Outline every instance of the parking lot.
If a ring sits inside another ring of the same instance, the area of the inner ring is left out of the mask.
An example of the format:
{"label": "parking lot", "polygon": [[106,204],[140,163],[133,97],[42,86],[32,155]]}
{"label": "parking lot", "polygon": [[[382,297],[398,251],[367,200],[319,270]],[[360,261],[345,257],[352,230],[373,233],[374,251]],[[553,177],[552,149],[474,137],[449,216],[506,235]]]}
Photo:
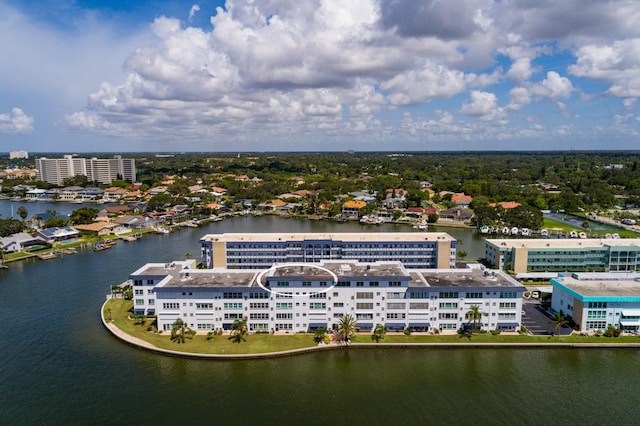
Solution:
{"label": "parking lot", "polygon": [[[539,299],[523,299],[523,310],[524,314],[521,323],[525,327],[534,335],[551,335],[555,334],[555,326],[551,323],[548,315],[541,308]],[[573,330],[567,326],[563,326],[559,331],[559,335],[569,335]]]}

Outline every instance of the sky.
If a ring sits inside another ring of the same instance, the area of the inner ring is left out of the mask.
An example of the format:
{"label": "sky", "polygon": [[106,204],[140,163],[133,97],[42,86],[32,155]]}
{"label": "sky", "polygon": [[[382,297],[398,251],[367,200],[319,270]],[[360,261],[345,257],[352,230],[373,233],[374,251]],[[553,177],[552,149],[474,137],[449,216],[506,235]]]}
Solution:
{"label": "sky", "polygon": [[32,152],[177,152],[310,151],[577,150],[640,149],[640,0],[227,0],[0,0],[0,151],[25,150]]}

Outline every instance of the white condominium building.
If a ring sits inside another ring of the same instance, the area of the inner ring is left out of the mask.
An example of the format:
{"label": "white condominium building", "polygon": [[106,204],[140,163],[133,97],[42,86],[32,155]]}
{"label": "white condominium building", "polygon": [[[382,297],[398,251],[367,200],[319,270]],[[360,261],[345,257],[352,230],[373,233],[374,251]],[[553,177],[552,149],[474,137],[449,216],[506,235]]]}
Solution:
{"label": "white condominium building", "polygon": [[404,232],[398,233],[374,232],[369,233],[231,233],[206,235],[200,239],[202,250],[202,264],[207,268],[265,269],[276,263],[297,262],[312,263],[332,259],[351,259],[363,262],[371,262],[393,260],[402,262],[405,268],[439,268],[443,269],[455,267],[457,241],[447,233]]}
{"label": "white condominium building", "polygon": [[64,155],[62,159],[52,159],[44,157],[36,159],[37,179],[57,185],[62,185],[65,179],[78,175],[86,175],[89,182],[96,182],[104,184],[110,184],[113,180],[120,179],[135,182],[136,178],[135,163],[135,159],[123,159],[119,154],[110,159],[102,159],[94,158],[88,159],[76,157],[69,155]]}
{"label": "white condominium building", "polygon": [[408,327],[413,331],[452,331],[471,327],[472,323],[467,315],[472,306],[478,306],[482,316],[480,328],[515,331],[520,327],[523,292],[526,288],[503,272],[480,269],[439,269],[423,270],[407,269],[398,261],[360,263],[352,260],[324,261],[314,264],[291,264],[275,265],[266,270],[217,269],[195,269],[195,260],[174,262],[167,264],[147,264],[131,274],[129,278],[134,290],[134,312],[138,314],[157,315],[158,330],[171,330],[173,323],[180,317],[195,331],[229,330],[234,320],[246,317],[250,331],[287,332],[313,331],[319,327],[335,328],[342,315],[349,314],[356,318],[358,331],[369,332],[378,324],[384,324],[389,331],[401,331]]}

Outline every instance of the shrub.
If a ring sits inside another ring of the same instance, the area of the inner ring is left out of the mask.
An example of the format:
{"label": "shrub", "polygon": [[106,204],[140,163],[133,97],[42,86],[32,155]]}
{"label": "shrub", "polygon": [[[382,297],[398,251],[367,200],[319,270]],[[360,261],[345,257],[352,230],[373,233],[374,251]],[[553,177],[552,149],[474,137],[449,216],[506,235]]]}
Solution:
{"label": "shrub", "polygon": [[405,336],[406,335],[408,336],[411,335],[411,331],[410,327],[406,327],[403,332]]}
{"label": "shrub", "polygon": [[496,336],[496,335],[500,335],[501,333],[501,331],[499,330],[490,330],[490,334]]}

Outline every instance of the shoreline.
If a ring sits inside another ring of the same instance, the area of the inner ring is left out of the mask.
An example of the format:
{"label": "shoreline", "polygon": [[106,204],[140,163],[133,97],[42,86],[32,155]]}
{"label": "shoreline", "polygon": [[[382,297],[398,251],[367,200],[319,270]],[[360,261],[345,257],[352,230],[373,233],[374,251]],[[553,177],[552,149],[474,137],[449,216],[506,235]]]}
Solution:
{"label": "shoreline", "polygon": [[110,332],[113,337],[133,347],[162,355],[195,359],[221,360],[251,360],[275,358],[300,355],[319,351],[357,349],[483,349],[516,349],[521,348],[544,349],[554,348],[571,349],[625,349],[640,348],[640,343],[603,343],[533,342],[529,343],[523,342],[516,343],[500,342],[491,343],[477,342],[441,343],[354,343],[346,345],[330,344],[282,351],[247,354],[210,354],[181,351],[160,348],[146,341],[133,336],[125,332],[112,323],[107,321],[104,316],[104,310],[109,298],[101,306],[100,315],[103,326]]}

